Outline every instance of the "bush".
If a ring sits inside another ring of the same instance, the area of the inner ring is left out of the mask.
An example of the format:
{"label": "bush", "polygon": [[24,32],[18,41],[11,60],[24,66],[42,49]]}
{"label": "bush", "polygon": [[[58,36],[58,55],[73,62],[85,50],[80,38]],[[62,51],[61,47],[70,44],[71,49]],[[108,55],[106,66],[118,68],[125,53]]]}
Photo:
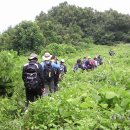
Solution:
{"label": "bush", "polygon": [[8,94],[9,97],[10,93],[12,95],[14,84],[13,86],[14,78],[13,78],[15,67],[14,69],[15,65],[15,59],[17,59],[17,53],[12,51],[1,51],[0,54],[1,63],[0,66],[0,95],[3,95]]}
{"label": "bush", "polygon": [[42,52],[43,55],[45,52],[49,52],[54,55],[59,56],[60,56],[63,55],[61,56],[68,54],[75,53],[76,51],[76,50],[74,46],[70,44],[71,45],[66,44],[68,45],[64,44],[50,43],[52,44],[47,45],[46,47]]}

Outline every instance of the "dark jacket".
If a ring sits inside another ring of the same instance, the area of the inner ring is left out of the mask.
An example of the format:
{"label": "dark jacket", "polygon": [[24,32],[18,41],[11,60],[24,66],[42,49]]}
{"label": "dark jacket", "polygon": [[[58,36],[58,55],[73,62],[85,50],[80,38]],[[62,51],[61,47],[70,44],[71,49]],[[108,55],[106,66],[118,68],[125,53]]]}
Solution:
{"label": "dark jacket", "polygon": [[30,64],[28,63],[32,63],[36,64],[38,69],[37,68],[38,73],[37,71],[39,82],[38,80],[39,84],[39,87],[44,88],[44,80],[43,75],[42,68],[41,64],[37,63],[35,62],[37,61],[32,61],[34,60],[31,61],[23,66],[22,77],[23,80],[25,85],[26,85],[26,78],[27,74],[26,76],[27,72],[26,74],[27,66]]}

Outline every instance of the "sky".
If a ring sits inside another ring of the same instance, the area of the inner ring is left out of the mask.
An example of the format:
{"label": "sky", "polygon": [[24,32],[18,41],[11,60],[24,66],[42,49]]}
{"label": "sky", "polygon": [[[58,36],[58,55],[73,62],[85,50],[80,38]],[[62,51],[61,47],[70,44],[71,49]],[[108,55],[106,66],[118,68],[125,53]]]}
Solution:
{"label": "sky", "polygon": [[79,6],[83,8],[86,7],[91,7],[96,10],[100,11],[109,10],[110,8],[114,10],[117,10],[119,13],[128,14],[130,15],[130,0],[0,0],[0,31],[1,33],[6,30],[10,26],[14,27],[16,25],[21,22],[25,20],[30,20],[34,21],[35,17],[42,11],[46,13],[53,7],[58,5],[63,2],[66,1],[69,3],[67,4]]}

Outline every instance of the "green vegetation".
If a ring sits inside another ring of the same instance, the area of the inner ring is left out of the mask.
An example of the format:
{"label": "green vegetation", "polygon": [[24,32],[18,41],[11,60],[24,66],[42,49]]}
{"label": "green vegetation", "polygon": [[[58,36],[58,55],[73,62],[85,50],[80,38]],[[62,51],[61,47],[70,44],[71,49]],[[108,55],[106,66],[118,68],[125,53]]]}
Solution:
{"label": "green vegetation", "polygon": [[[43,11],[36,17],[34,22],[30,21],[23,21],[14,27],[15,28],[10,27],[0,35],[0,57],[1,61],[0,68],[0,130],[75,130],[129,130],[130,126],[130,58],[129,60],[130,52],[130,44],[125,44],[130,42],[130,16],[118,13],[118,12],[110,9],[110,10],[103,12],[96,11],[91,8],[82,8],[71,5],[69,5],[66,1],[58,6],[52,8],[46,15]],[[59,84],[59,91],[51,95],[38,100],[30,105],[27,113],[25,113],[25,90],[21,75],[22,75],[22,65],[28,62],[28,55],[33,52],[36,52],[39,56],[39,62],[42,62],[42,55],[47,51],[59,57],[58,59],[64,58],[69,72],[65,75],[63,80]],[[85,56],[89,56],[93,57],[99,54],[102,56],[105,62],[104,65],[99,66],[96,70],[82,73],[79,69],[75,74],[72,70],[76,60]],[[108,53],[110,49],[114,50],[116,54],[111,58]],[[115,45],[113,46],[107,46],[109,45]]]}
{"label": "green vegetation", "polygon": [[18,54],[24,54],[25,52],[34,51],[38,53],[40,52],[41,48],[42,48],[52,43],[63,44],[72,44],[77,46],[82,43],[88,41],[92,41],[97,44],[101,44],[114,45],[121,42],[125,43],[129,43],[130,41],[130,16],[119,13],[116,11],[111,9],[104,12],[99,12],[91,8],[83,8],[77,7],[73,5],[70,5],[66,2],[59,4],[59,6],[54,7],[48,11],[48,13],[41,12],[40,14],[36,16],[35,21],[23,21],[14,27],[15,28],[10,27],[4,32],[0,35],[0,50],[10,50],[12,49],[18,52]]}
{"label": "green vegetation", "polygon": [[[129,59],[130,47],[128,44],[124,45],[122,44],[112,47],[107,46],[95,45],[91,44],[88,48],[85,48],[81,50],[75,51],[72,53],[64,53],[59,57],[63,57],[67,60],[66,63],[68,68],[68,72],[65,76],[63,80],[59,85],[60,90],[54,94],[49,97],[45,97],[31,104],[27,113],[24,112],[25,104],[25,95],[23,83],[21,79],[21,64],[24,64],[27,60],[28,57],[16,56],[16,52],[8,52],[7,55],[9,64],[13,63],[12,60],[14,60],[16,64],[16,69],[12,68],[14,65],[6,66],[6,68],[2,68],[8,70],[13,69],[13,72],[7,75],[8,79],[12,79],[10,83],[12,87],[13,91],[13,96],[9,98],[1,98],[0,103],[1,104],[0,111],[0,129],[5,130],[17,130],[22,129],[37,130],[41,130],[45,129],[50,130],[62,129],[69,130],[75,130],[96,129],[94,130],[102,129],[100,130],[123,129],[128,130],[130,122],[130,77],[130,64]],[[76,73],[73,73],[72,68],[74,64],[78,58],[82,58],[86,55],[95,56],[95,54],[101,54],[105,61],[104,65],[99,66],[96,70],[82,73],[79,69]],[[111,57],[107,54],[110,48],[116,52],[115,56]],[[3,53],[6,53],[1,51],[1,58]],[[39,61],[41,61],[41,57],[39,57]],[[6,80],[2,79],[3,83]],[[73,50],[77,49],[73,47]],[[11,69],[7,69],[8,66]]]}

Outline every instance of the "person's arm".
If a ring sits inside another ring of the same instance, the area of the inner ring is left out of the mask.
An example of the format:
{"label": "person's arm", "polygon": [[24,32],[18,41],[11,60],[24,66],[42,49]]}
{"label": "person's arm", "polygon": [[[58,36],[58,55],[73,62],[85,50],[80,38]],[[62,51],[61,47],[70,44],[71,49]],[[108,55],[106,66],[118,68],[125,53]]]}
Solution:
{"label": "person's arm", "polygon": [[40,63],[42,70],[44,70],[44,62],[42,62]]}
{"label": "person's arm", "polygon": [[57,63],[57,64],[53,62],[51,64],[53,68],[60,69],[60,64]]}
{"label": "person's arm", "polygon": [[26,75],[26,66],[24,64],[22,72],[22,78],[25,83]]}

